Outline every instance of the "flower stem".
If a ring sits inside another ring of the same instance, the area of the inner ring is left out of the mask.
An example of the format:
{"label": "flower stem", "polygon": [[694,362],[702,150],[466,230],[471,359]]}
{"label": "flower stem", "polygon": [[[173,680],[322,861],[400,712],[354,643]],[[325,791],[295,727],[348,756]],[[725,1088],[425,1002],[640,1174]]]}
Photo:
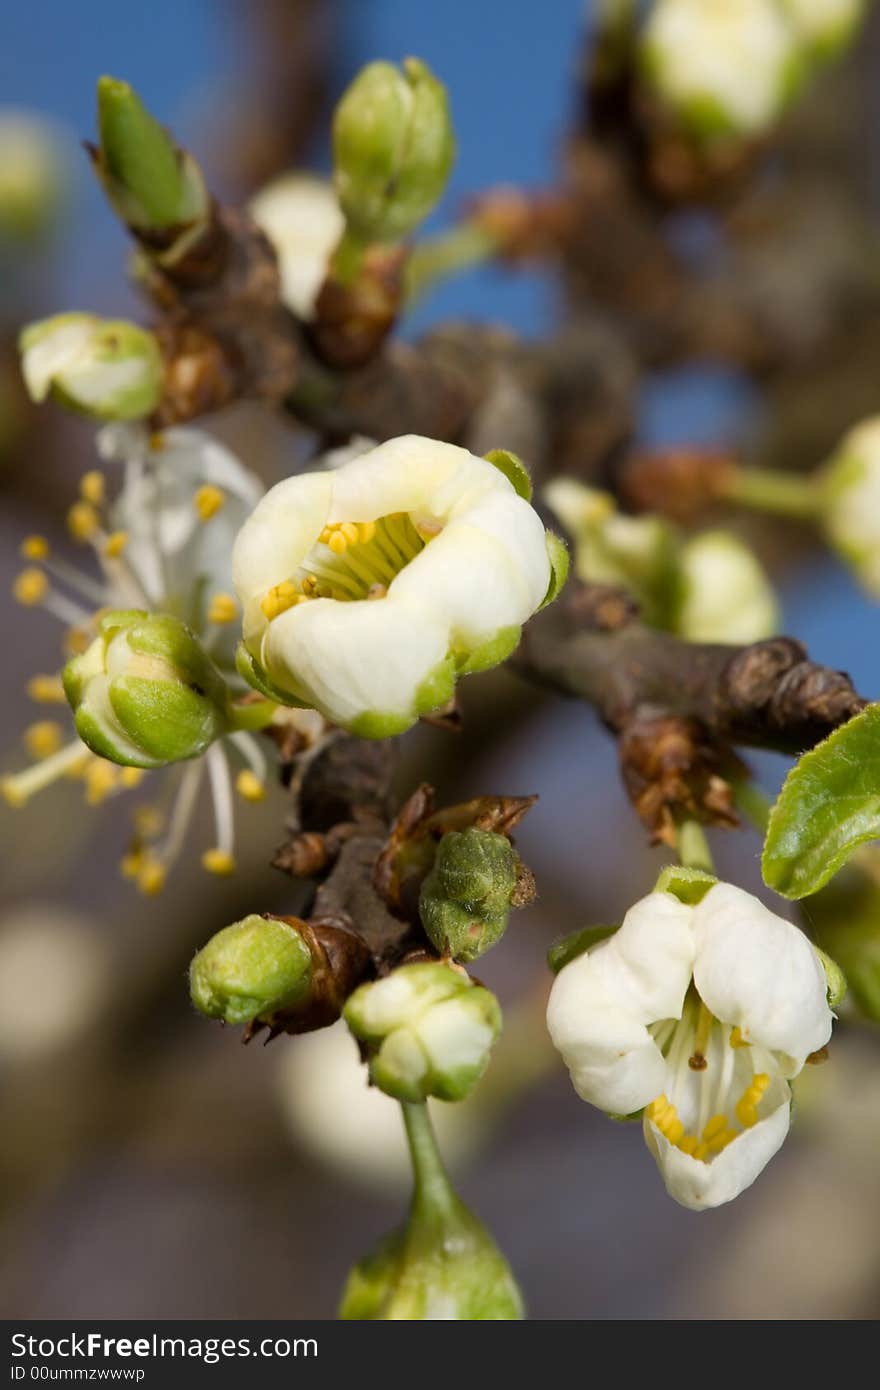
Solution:
{"label": "flower stem", "polygon": [[259,731],[266,728],[270,724],[278,706],[275,702],[267,700],[259,700],[240,703],[231,703],[229,709],[229,719],[231,728],[237,732],[242,731]]}
{"label": "flower stem", "polygon": [[713,857],[703,827],[697,820],[685,819],[680,822],[677,829],[677,846],[680,863],[683,867],[696,869],[711,873],[715,871]]}
{"label": "flower stem", "polygon": [[347,226],[330,260],[330,271],[334,279],[344,286],[352,285],[360,273],[366,246],[365,242]]}
{"label": "flower stem", "polygon": [[459,1205],[449,1180],[440,1155],[426,1103],[401,1102],[401,1106],[414,1175],[413,1211],[425,1214],[450,1211]]}
{"label": "flower stem", "polygon": [[486,230],[474,222],[465,221],[444,232],[420,242],[411,253],[405,271],[406,299],[409,306],[420,300],[445,278],[492,260],[498,249],[498,243]]}
{"label": "flower stem", "polygon": [[725,483],[724,494],[727,499],[756,510],[801,520],[812,520],[817,517],[821,501],[820,494],[812,478],[789,472],[751,468],[739,468],[731,471]]}

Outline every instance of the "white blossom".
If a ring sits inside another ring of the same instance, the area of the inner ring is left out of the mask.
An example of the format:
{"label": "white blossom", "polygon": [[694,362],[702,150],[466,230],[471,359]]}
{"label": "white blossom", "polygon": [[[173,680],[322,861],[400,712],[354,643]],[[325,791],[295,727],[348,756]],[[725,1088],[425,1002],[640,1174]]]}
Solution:
{"label": "white blossom", "polygon": [[729,884],[717,883],[695,908],[668,893],[653,892],[630,909],[617,933],[566,965],[555,981],[548,1009],[548,1028],[571,1073],[573,1085],[582,1098],[615,1115],[642,1114],[645,1139],[671,1196],[696,1211],[728,1202],[751,1184],[784,1141],[790,1122],[790,1081],[830,1037],[832,1020],[823,965],[806,937],[752,896]]}
{"label": "white blossom", "polygon": [[750,643],[765,639],[778,630],[779,612],[773,589],[760,563],[750,549],[732,533],[714,530],[694,538],[683,547],[681,555],[680,601],[677,609],[675,630],[690,641],[737,643]]}
{"label": "white blossom", "polygon": [[867,591],[875,597],[880,597],[880,415],[861,424],[847,434],[821,478],[822,494],[822,520],[829,540],[847,561]]}
{"label": "white blossom", "polygon": [[344,232],[345,220],[332,185],[318,176],[306,173],[294,173],[281,177],[264,188],[251,202],[249,212],[272,243],[278,257],[283,301],[294,314],[307,321],[313,317],[316,299],[326,275],[329,261]]}
{"label": "white blossom", "polygon": [[234,583],[243,609],[244,639],[256,685],[265,680],[290,702],[316,707],[331,721],[365,736],[381,737],[398,732],[451,697],[456,675],[496,664],[515,647],[521,626],[546,597],[551,575],[545,531],[537,515],[498,468],[458,447],[414,435],[386,442],[336,469],[290,477],[269,491],[239,534],[233,554]]}

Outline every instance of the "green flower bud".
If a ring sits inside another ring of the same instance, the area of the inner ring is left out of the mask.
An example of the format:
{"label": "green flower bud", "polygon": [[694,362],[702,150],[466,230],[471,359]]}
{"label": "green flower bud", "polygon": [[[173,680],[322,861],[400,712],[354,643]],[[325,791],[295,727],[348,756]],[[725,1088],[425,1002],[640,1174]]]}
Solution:
{"label": "green flower bud", "polygon": [[163,388],[164,364],[155,335],[125,321],[103,320],[90,314],[73,312],[57,315],[27,326],[19,337],[22,371],[28,391],[33,401],[42,402],[50,393],[59,403],[74,411],[103,420],[131,420],[149,415],[158,405]]}
{"label": "green flower bud", "polygon": [[206,214],[208,199],[199,169],[180,149],[144,106],[128,83],[106,76],[98,81],[98,121],[100,145],[96,158],[98,172],[114,210],[134,230],[165,230],[180,227]]}
{"label": "green flower bud", "polygon": [[692,642],[751,643],[767,638],[778,630],[779,612],[773,589],[760,563],[746,544],[733,534],[722,531],[710,531],[691,540],[681,550],[680,592],[673,625],[676,632]]}
{"label": "green flower bud", "polygon": [[205,1015],[232,1024],[242,1024],[300,1003],[308,993],[312,971],[312,954],[301,934],[291,922],[252,914],[218,932],[195,956],[190,967],[190,991],[193,1004]]}
{"label": "green flower bud", "polygon": [[343,1012],[351,1032],[370,1049],[370,1078],[376,1086],[399,1100],[418,1102],[431,1095],[447,1101],[462,1100],[485,1070],[492,1046],[501,1031],[501,1010],[495,997],[486,989],[476,985],[462,972],[441,963],[427,962],[404,965],[383,979],[360,986],[348,999]]}
{"label": "green flower bud", "polygon": [[472,827],[460,832],[448,832],[439,842],[434,863],[421,888],[419,910],[426,933],[437,950],[463,962],[475,961],[500,939],[506,928],[517,879],[518,858],[506,836]]}
{"label": "green flower bud", "polygon": [[363,68],[340,99],[333,120],[334,176],[338,197],[351,232],[363,242],[392,241],[406,236],[428,215],[444,190],[455,155],[455,144],[445,88],[422,61],[409,57],[400,69],[389,62],[374,62]]}
{"label": "green flower bud", "polygon": [[488,1232],[453,1192],[435,1147],[427,1113],[424,1106],[406,1106],[404,1110],[415,1175],[415,1190],[407,1224],[384,1239],[376,1249],[352,1269],[341,1301],[340,1316],[343,1320],[518,1320],[524,1315],[521,1295],[508,1266]]}
{"label": "green flower bud", "polygon": [[229,695],[224,680],[190,629],[174,616],[136,611],[110,612],[101,619],[100,634],[84,653],[69,661],[63,672],[64,691],[74,712],[77,733],[94,753],[118,763],[148,768],[199,756],[228,729]]}

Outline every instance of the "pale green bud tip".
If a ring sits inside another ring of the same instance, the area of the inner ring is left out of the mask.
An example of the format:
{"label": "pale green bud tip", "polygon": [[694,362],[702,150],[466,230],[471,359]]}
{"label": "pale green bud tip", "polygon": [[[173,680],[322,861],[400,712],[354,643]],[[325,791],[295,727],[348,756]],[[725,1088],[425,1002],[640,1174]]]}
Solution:
{"label": "pale green bud tip", "polygon": [[449,1209],[436,1213],[430,1222],[414,1213],[406,1228],[389,1236],[350,1272],[338,1313],[342,1320],[518,1320],[524,1316],[522,1297],[506,1261],[481,1223],[457,1199]]}
{"label": "pale green bud tip", "polygon": [[834,1010],[841,1004],[847,993],[847,979],[842,969],[831,956],[819,948],[814,946],[817,955],[826,978],[828,1007]]}
{"label": "pale green bud tip", "polygon": [[162,394],[164,375],[163,359],[155,335],[126,321],[103,320],[90,314],[73,312],[57,315],[25,327],[19,338],[22,372],[30,397],[40,403],[50,395],[70,409],[103,420],[128,420],[148,416],[157,406]]}
{"label": "pale green bud tip", "polygon": [[145,107],[129,84],[105,75],[99,79],[97,90],[100,149],[99,171],[114,210],[133,228],[141,230],[160,230],[174,228],[191,220],[204,210],[206,199],[200,176],[169,135]]}
{"label": "pale green bud tip", "polygon": [[205,1015],[232,1024],[243,1024],[299,1002],[309,990],[312,962],[310,950],[295,926],[282,920],[252,914],[217,933],[195,956],[190,967],[190,991],[193,1004]]}
{"label": "pale green bud tip", "polygon": [[198,756],[228,729],[228,692],[225,682],[193,633],[178,618],[135,610],[107,613],[100,622],[100,634],[85,652],[69,661],[63,672],[64,689],[74,714],[78,735],[93,752],[112,761],[131,766],[153,767]]}
{"label": "pale green bud tip", "polygon": [[336,109],[333,125],[334,174],[338,197],[351,232],[363,241],[392,241],[405,236],[426,217],[443,193],[455,155],[455,143],[445,88],[423,62],[410,57],[401,70],[389,62],[374,62],[362,69],[342,97]]}
{"label": "pale green bud tip", "polygon": [[439,842],[433,867],[422,885],[419,907],[426,933],[437,950],[465,962],[476,960],[499,940],[506,928],[517,879],[517,856],[508,839],[503,835],[471,827],[464,831],[446,833]]}
{"label": "pale green bud tip", "polygon": [[427,962],[402,966],[384,979],[360,986],[348,999],[343,1013],[352,1033],[370,1048],[370,1078],[379,1088],[398,1099],[419,1102],[432,1095],[445,1100],[460,1100],[468,1093],[487,1066],[492,1045],[501,1031],[501,1012],[496,998],[487,990],[474,984],[465,973],[441,963]]}

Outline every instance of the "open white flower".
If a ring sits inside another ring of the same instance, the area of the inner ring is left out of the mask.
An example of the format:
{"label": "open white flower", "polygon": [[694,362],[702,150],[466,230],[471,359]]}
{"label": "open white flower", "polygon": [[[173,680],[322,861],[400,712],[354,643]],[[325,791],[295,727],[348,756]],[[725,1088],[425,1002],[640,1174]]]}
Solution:
{"label": "open white flower", "polygon": [[647,75],[660,96],[699,137],[730,134],[750,138],[761,134],[775,122],[790,92],[799,57],[799,39],[776,0],[657,0],[644,29],[642,52]]}
{"label": "open white flower", "polygon": [[334,722],[368,738],[398,733],[451,697],[457,675],[488,668],[504,659],[517,644],[521,626],[546,598],[552,574],[547,537],[538,515],[496,466],[458,447],[414,435],[386,442],[334,470],[291,477],[269,491],[240,532],[233,553],[233,578],[243,611],[244,643],[248,654],[242,672],[276,698],[315,707]]}
{"label": "open white flower", "polygon": [[790,1124],[790,1081],[831,1036],[832,1020],[823,965],[806,937],[752,896],[729,884],[717,883],[696,907],[687,905],[670,893],[654,892],[631,908],[618,932],[566,966],[556,978],[548,1009],[548,1027],[580,1097],[611,1113],[628,1116],[643,1111],[644,1136],[670,1194],[682,1205],[698,1211],[730,1201],[751,1184],[783,1143]]}
{"label": "open white flower", "polygon": [[822,491],[822,520],[828,539],[852,568],[860,582],[872,596],[880,598],[880,415],[864,422],[849,432],[842,441],[820,479]]}
{"label": "open white flower", "polygon": [[293,173],[277,179],[258,193],[249,206],[250,214],[272,243],[279,260],[282,300],[292,312],[307,322],[313,317],[316,299],[326,275],[330,258],[341,238],[345,227],[345,220],[332,185],[318,176],[306,173]]}

